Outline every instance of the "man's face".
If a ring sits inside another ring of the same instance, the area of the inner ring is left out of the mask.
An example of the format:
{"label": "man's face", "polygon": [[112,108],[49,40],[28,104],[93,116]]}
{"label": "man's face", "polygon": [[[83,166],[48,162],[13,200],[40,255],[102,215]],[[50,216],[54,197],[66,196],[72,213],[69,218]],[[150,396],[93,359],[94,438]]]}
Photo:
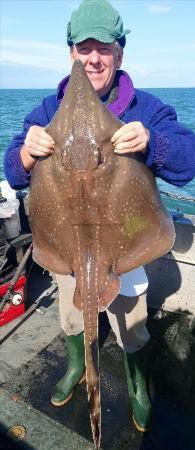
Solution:
{"label": "man's face", "polygon": [[77,59],[81,60],[87,75],[97,93],[101,97],[107,94],[111,88],[115,77],[116,70],[120,68],[122,61],[122,49],[116,47],[116,42],[110,44],[106,44],[96,40],[92,39],[88,39],[73,46],[71,50],[71,58],[73,62]]}

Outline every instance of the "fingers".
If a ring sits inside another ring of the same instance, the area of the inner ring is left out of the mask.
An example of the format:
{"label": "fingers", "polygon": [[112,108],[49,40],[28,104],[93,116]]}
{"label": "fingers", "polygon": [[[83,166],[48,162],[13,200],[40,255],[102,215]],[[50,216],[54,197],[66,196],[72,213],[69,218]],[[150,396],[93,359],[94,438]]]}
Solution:
{"label": "fingers", "polygon": [[37,126],[32,126],[29,130],[26,136],[25,143],[25,145],[30,155],[35,157],[52,155],[51,154],[53,153],[55,144],[53,140],[45,130],[44,128]]}
{"label": "fingers", "polygon": [[[28,139],[25,140],[25,144],[29,149],[31,151],[37,153],[41,152],[42,153],[53,153],[53,146],[51,144],[40,140],[41,141],[36,141]],[[39,142],[41,143],[38,143]]]}
{"label": "fingers", "polygon": [[28,149],[30,155],[35,157],[44,156],[52,155],[54,150],[47,147],[46,147],[36,144],[36,146],[34,146],[34,143],[28,142],[28,144],[25,143],[25,144]]}
{"label": "fingers", "polygon": [[149,130],[146,129],[141,122],[130,122],[132,123],[126,124],[116,131],[113,136],[111,140],[113,144],[115,152],[120,154],[125,153],[139,151],[145,153],[147,149],[148,144],[150,135],[149,134]]}
{"label": "fingers", "polygon": [[127,153],[132,151],[133,152],[137,151],[141,151],[143,146],[142,147],[142,143],[140,143],[140,138],[136,138],[131,141],[125,141],[118,144],[114,146],[114,152],[119,153]]}

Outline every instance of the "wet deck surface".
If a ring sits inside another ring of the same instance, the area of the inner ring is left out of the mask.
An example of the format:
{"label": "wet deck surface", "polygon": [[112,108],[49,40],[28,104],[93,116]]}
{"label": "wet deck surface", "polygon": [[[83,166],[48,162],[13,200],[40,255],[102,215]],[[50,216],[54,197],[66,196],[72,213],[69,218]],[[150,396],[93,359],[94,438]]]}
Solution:
{"label": "wet deck surface", "polygon": [[[195,374],[195,318],[187,313],[178,311],[174,313],[163,312],[158,315],[156,310],[150,309],[149,314],[148,327],[151,333],[150,358],[155,390],[153,399],[154,413],[153,429],[144,436],[136,431],[131,420],[131,407],[128,396],[122,351],[117,345],[114,337],[108,326],[106,315],[102,313],[100,319],[101,343],[100,361],[101,373],[102,425],[102,434],[101,449],[109,450],[194,450],[195,446],[194,430],[195,424]],[[34,323],[35,328],[29,339],[29,335],[26,330],[26,338],[25,349],[20,365],[16,356],[10,371],[12,357],[10,349],[9,361],[0,385],[7,394],[9,398],[15,395],[18,402],[23,401],[41,414],[52,419],[67,429],[86,439],[76,447],[71,447],[62,440],[52,447],[57,450],[75,448],[87,450],[91,448],[92,439],[89,418],[85,382],[78,387],[71,401],[65,407],[56,408],[50,404],[51,391],[56,382],[65,372],[67,365],[65,357],[66,353],[63,334],[58,327],[58,314],[56,301],[43,297],[41,308],[43,312],[42,316],[36,312],[27,320],[29,328]],[[46,450],[50,449],[47,439],[50,422],[41,430],[45,440],[40,445],[30,446],[24,443],[20,445],[7,440],[2,432],[0,440],[0,449],[11,449],[24,448],[40,450]],[[43,335],[45,324],[49,318],[53,323],[54,332],[50,337],[47,329],[47,338],[42,341],[42,347],[36,351],[36,340],[38,334]],[[12,341],[12,349],[20,341],[23,330],[21,325],[9,339],[2,344],[2,350]],[[40,288],[41,283],[37,283],[37,273],[33,292]],[[28,356],[25,361],[25,351]]]}

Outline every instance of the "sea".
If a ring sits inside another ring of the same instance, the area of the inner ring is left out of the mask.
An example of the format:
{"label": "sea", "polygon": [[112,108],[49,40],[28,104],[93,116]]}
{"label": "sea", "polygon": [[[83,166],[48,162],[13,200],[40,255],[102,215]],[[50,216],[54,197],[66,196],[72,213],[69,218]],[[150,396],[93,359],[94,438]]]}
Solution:
{"label": "sea", "polygon": [[[13,136],[21,131],[25,115],[41,102],[44,97],[55,93],[55,90],[49,89],[0,89],[0,181],[5,179],[3,168],[3,159],[4,153]],[[145,90],[160,98],[163,102],[174,107],[177,112],[178,121],[195,133],[195,88],[148,88],[143,90]],[[195,179],[182,188],[175,187],[159,179],[157,181],[164,203],[172,213],[181,214],[191,214],[195,215]]]}

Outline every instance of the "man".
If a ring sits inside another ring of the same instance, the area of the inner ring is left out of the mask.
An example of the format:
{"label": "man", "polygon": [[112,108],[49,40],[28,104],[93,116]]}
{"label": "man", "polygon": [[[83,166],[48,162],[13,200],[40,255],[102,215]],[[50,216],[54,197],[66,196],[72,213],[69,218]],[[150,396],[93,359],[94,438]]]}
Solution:
{"label": "man", "polygon": [[[71,60],[81,59],[88,77],[97,93],[110,110],[125,123],[112,137],[114,151],[119,154],[135,152],[140,152],[144,155],[146,164],[156,176],[178,186],[182,186],[191,180],[195,174],[195,135],[178,124],[175,111],[150,94],[135,89],[127,73],[120,71],[128,30],[124,30],[121,17],[107,0],[84,0],[77,10],[73,11],[67,32],[67,42],[70,47]],[[121,276],[122,287],[119,295],[107,310],[109,320],[118,342],[125,354],[125,363],[129,392],[133,407],[133,419],[137,429],[143,432],[150,428],[152,411],[148,389],[147,368],[147,355],[149,335],[145,325],[147,318],[146,296],[147,278],[143,268],[139,268]],[[44,128],[53,117],[65,92],[69,77],[66,77],[59,85],[57,95],[48,97],[26,117],[22,133],[13,139],[5,155],[5,174],[11,186],[16,189],[28,186],[32,170],[36,163],[37,157],[48,156],[53,153],[55,144]],[[67,276],[56,275],[59,291],[59,304],[62,328],[64,328],[69,360],[68,371],[55,387],[51,400],[54,405],[61,406],[68,402],[72,396],[75,386],[83,381],[85,372],[83,330],[83,315],[75,308],[71,299],[66,299],[66,288]],[[123,317],[123,327],[119,326],[119,317]]]}

